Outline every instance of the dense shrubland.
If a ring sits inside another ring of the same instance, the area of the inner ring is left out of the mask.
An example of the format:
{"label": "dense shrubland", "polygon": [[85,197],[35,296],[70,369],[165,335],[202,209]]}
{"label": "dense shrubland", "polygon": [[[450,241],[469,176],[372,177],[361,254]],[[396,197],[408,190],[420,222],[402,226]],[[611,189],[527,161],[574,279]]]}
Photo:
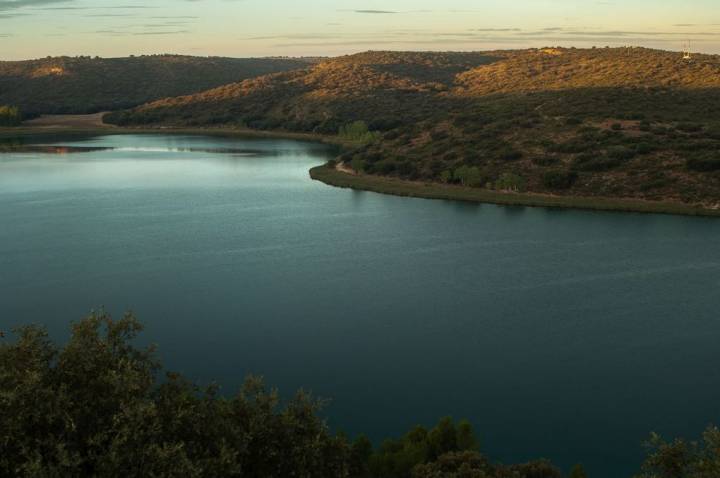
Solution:
{"label": "dense shrubland", "polygon": [[[500,465],[481,455],[479,443],[470,423],[444,418],[430,430],[419,425],[398,439],[387,439],[376,448],[364,435],[351,440],[328,429],[320,414],[323,402],[302,391],[289,400],[282,400],[276,390],[268,389],[260,378],[249,377],[236,395],[225,398],[216,386],[200,387],[171,372],[163,375],[153,347],[141,349],[133,345],[142,325],[130,314],[117,321],[100,312],[74,324],[71,339],[59,349],[42,328],[30,326],[17,329],[15,342],[3,334],[0,338],[0,476],[142,476],[249,477],[460,478],[562,478],[562,472],[544,460],[518,465]],[[675,441],[667,443],[654,434],[648,445],[648,458],[637,478],[712,478],[720,476],[720,431],[710,427],[700,442]],[[570,471],[569,478],[587,477],[580,465]]]}
{"label": "dense shrubland", "polygon": [[[637,48],[624,49],[556,49],[467,53],[370,52],[328,60],[305,69],[248,80],[190,96],[165,99],[109,116],[109,121],[125,125],[214,125],[335,135],[339,133],[344,139],[362,138],[338,160],[362,173],[502,190],[574,195],[674,200],[715,207],[720,201],[720,57],[699,55],[689,63],[676,53]],[[347,133],[358,124],[367,125],[368,134]]]}
{"label": "dense shrubland", "polygon": [[48,114],[79,114],[127,108],[165,97],[189,94],[248,78],[305,67],[308,63],[302,60],[284,59],[241,59],[210,57],[191,57],[172,55],[154,55],[123,58],[57,57],[24,61],[0,62],[0,104],[5,103],[17,105],[29,115]]}

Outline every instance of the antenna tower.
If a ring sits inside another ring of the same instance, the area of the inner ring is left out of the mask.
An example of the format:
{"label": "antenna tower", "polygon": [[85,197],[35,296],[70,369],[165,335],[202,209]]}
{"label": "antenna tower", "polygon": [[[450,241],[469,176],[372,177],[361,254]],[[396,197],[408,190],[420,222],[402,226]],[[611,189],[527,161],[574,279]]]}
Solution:
{"label": "antenna tower", "polygon": [[683,46],[683,59],[688,61],[692,60],[691,45],[690,41],[688,40]]}

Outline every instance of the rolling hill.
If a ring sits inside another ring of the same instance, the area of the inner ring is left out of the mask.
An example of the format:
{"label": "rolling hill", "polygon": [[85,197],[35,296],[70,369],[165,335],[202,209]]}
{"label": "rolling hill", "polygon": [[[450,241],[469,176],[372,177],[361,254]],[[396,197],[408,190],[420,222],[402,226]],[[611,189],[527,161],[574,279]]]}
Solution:
{"label": "rolling hill", "polygon": [[194,57],[170,55],[156,55],[123,58],[59,57],[24,61],[0,62],[0,104],[18,106],[26,115],[49,114],[79,114],[128,108],[165,97],[195,93],[224,84],[273,73],[306,67],[308,61],[289,59],[241,59],[214,57]]}
{"label": "rolling hill", "polygon": [[550,194],[675,201],[720,208],[720,56],[699,55],[689,62],[677,53],[640,48],[550,49],[464,53],[369,52],[327,60],[300,70],[283,72],[229,84],[197,94],[164,99],[110,115],[107,120],[121,125],[230,126],[272,130],[344,135],[358,142],[338,160],[359,173],[454,184],[500,191],[520,191]]}

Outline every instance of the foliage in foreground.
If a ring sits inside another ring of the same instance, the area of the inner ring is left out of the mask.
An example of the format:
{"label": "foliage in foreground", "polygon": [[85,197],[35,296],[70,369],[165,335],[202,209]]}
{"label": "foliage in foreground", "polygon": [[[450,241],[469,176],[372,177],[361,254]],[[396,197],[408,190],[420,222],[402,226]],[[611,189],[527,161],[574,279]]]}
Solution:
{"label": "foliage in foreground", "polygon": [[716,427],[710,427],[704,432],[701,442],[688,442],[682,439],[677,439],[668,443],[656,434],[652,434],[651,438],[647,444],[648,452],[648,457],[643,466],[642,473],[636,478],[715,478],[720,477],[720,430]]}
{"label": "foliage in foreground", "polygon": [[[444,418],[431,430],[418,426],[399,439],[387,440],[376,450],[364,435],[351,442],[341,434],[332,434],[319,414],[323,402],[300,390],[290,401],[281,401],[276,390],[268,390],[260,378],[248,377],[238,394],[231,398],[221,397],[216,386],[201,388],[170,372],[161,381],[157,378],[161,371],[153,346],[142,350],[131,344],[143,327],[131,314],[117,321],[104,313],[94,314],[73,325],[72,337],[62,349],[52,343],[43,329],[32,325],[15,330],[19,340],[13,343],[0,343],[0,476],[88,476],[237,477],[478,478],[562,478],[559,470],[545,460],[518,465],[495,465],[482,455],[470,423]],[[707,478],[720,476],[720,430],[709,429],[702,444],[679,441],[667,443],[654,436],[650,455],[639,478]],[[570,478],[587,478],[579,465],[570,472]]]}

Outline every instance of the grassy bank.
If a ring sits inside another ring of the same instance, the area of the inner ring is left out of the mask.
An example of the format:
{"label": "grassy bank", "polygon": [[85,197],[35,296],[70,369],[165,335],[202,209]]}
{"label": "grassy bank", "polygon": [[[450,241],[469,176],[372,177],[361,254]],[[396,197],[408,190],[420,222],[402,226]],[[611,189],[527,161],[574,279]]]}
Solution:
{"label": "grassy bank", "polygon": [[629,199],[614,199],[608,198],[556,196],[524,193],[510,193],[435,183],[426,183],[379,176],[355,175],[340,171],[327,165],[322,165],[309,170],[311,178],[332,186],[370,191],[401,196],[435,199],[454,200],[505,205],[543,207],[612,211],[671,214],[720,217],[720,210],[676,202],[659,202]]}

